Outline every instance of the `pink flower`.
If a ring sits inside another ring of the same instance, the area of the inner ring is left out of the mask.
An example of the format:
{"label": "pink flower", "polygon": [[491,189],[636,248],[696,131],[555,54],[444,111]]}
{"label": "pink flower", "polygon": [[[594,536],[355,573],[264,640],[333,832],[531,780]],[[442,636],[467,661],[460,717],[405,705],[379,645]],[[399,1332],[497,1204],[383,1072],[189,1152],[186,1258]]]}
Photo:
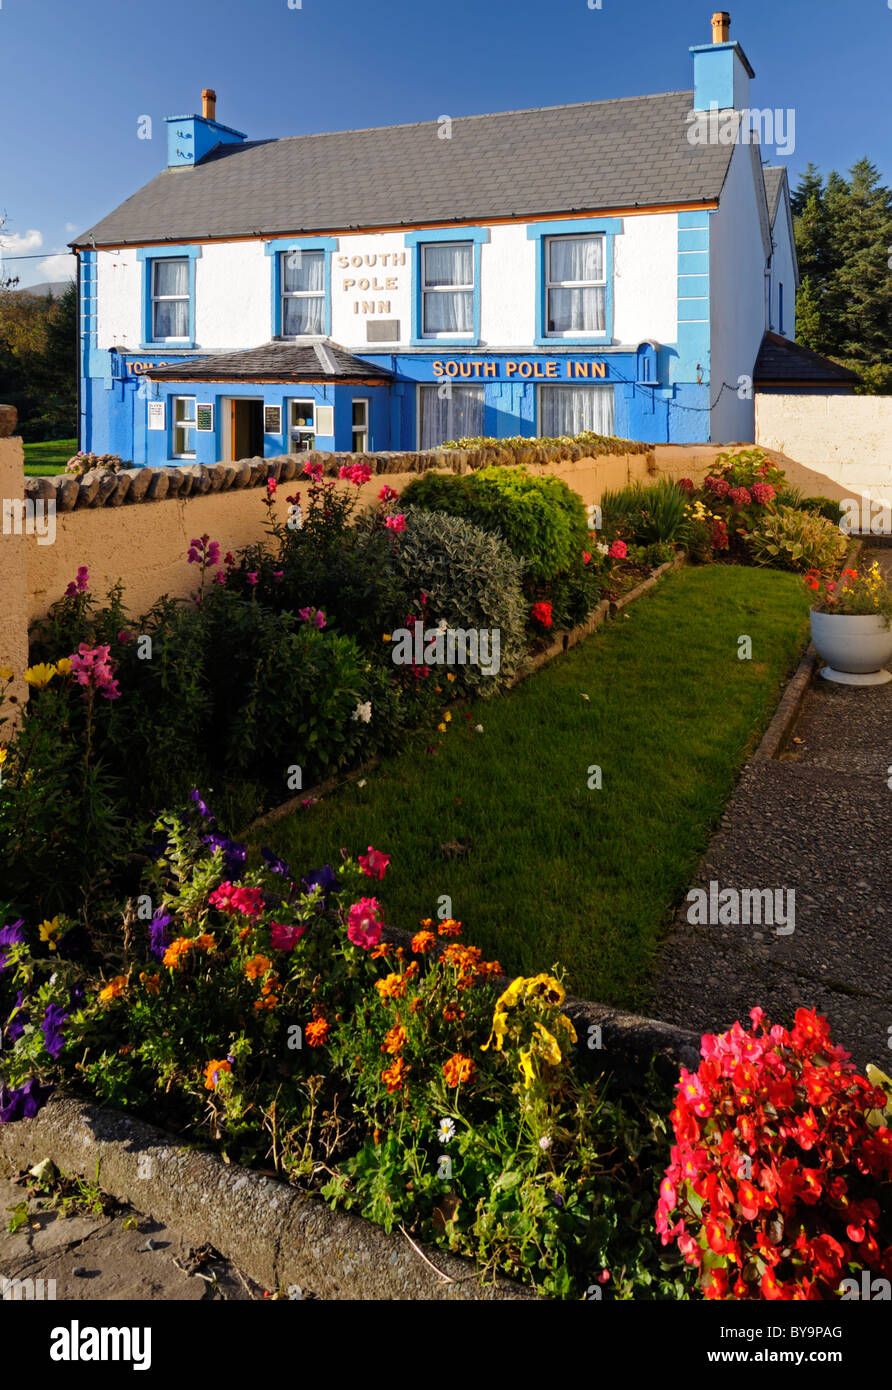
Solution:
{"label": "pink flower", "polygon": [[338,478],[350,480],[355,486],[360,487],[369,481],[372,474],[371,466],[363,462],[354,464],[342,466],[339,470]]}
{"label": "pink flower", "polygon": [[318,630],[323,630],[326,625],[326,619],[323,612],[310,607],[306,607],[299,610],[297,615],[303,622],[310,623]]}
{"label": "pink flower", "polygon": [[382,881],[389,865],[391,856],[376,850],[370,845],[368,849],[368,854],[359,856],[358,860],[362,873],[369,877],[375,877]]}
{"label": "pink flower", "polygon": [[263,894],[260,888],[237,885],[227,881],[220,884],[216,890],[208,896],[208,904],[223,912],[233,914],[238,913],[251,917],[259,915],[263,907]]}
{"label": "pink flower", "polygon": [[385,527],[396,532],[404,532],[406,528],[406,520],[404,514],[390,516],[385,519]]}
{"label": "pink flower", "polygon": [[366,950],[378,945],[381,939],[383,923],[376,918],[381,906],[375,898],[364,898],[349,908],[347,934],[350,941]]}
{"label": "pink flower", "polygon": [[752,497],[749,491],[744,487],[737,487],[730,490],[728,495],[731,502],[737,506],[749,506],[752,502]]}
{"label": "pink flower", "polygon": [[258,572],[247,572],[246,577],[247,581],[250,585],[255,586],[258,584],[259,578]]}
{"label": "pink flower", "polygon": [[388,485],[385,485],[378,494],[378,500],[384,503],[394,500],[398,497],[398,492]]}
{"label": "pink flower", "polygon": [[272,577],[276,583],[281,583],[284,577],[284,571],[280,570],[278,571],[274,571]]}
{"label": "pink flower", "polygon": [[65,592],[67,596],[73,596],[80,592],[85,592],[89,586],[89,575],[87,566],[80,566],[77,571],[76,580],[69,583]]}
{"label": "pink flower", "polygon": [[273,949],[288,952],[292,951],[306,930],[306,924],[289,925],[273,922],[271,926],[271,945]]}
{"label": "pink flower", "polygon": [[695,490],[693,480],[686,478],[682,478],[676,481],[679,489],[686,493],[691,493]]}
{"label": "pink flower", "polygon": [[125,644],[131,640],[131,634],[124,629],[123,629],[118,632],[117,637],[118,643]]}
{"label": "pink flower", "polygon": [[616,539],[610,548],[609,553],[609,557],[615,559],[623,559],[627,558],[628,551],[625,542]]}
{"label": "pink flower", "polygon": [[323,468],[321,463],[306,463],[304,466],[304,473],[318,482],[322,477]]}
{"label": "pink flower", "polygon": [[272,496],[277,492],[278,484],[277,480],[273,477],[269,477],[266,482],[266,488],[269,495]]}
{"label": "pink flower", "polygon": [[72,672],[77,683],[86,689],[94,689],[108,699],[119,699],[120,693],[110,658],[110,645],[101,645],[91,649],[86,643],[81,643],[77,652],[70,656]]}
{"label": "pink flower", "polygon": [[300,492],[286,497],[286,502],[292,505],[299,505],[301,496]]}
{"label": "pink flower", "polygon": [[752,496],[756,503],[763,505],[768,503],[774,500],[776,496],[776,490],[770,484],[760,483],[755,483],[751,489]]}
{"label": "pink flower", "polygon": [[531,617],[533,621],[537,622],[545,627],[551,627],[553,622],[552,604],[547,601],[539,601],[531,608]]}
{"label": "pink flower", "polygon": [[591,560],[591,554],[585,551],[582,551],[582,557],[584,565],[588,565]]}

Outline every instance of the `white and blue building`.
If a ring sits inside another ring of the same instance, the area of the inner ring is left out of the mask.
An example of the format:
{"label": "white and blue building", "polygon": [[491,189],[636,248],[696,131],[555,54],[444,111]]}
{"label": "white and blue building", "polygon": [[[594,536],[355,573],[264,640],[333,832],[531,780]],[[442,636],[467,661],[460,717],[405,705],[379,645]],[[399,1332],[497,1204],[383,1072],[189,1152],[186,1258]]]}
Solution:
{"label": "white and blue building", "polygon": [[786,171],[764,168],[750,113],[751,66],[721,13],[713,19],[713,42],[693,47],[693,91],[257,142],[216,121],[216,94],[204,91],[202,113],[167,120],[168,168],[76,241],[81,302],[80,449],[117,453],[136,464],[203,463],[299,450],[418,451],[461,436],[554,436],[589,430],[652,442],[727,442],[753,439],[753,375],[766,333],[794,340],[797,269]]}

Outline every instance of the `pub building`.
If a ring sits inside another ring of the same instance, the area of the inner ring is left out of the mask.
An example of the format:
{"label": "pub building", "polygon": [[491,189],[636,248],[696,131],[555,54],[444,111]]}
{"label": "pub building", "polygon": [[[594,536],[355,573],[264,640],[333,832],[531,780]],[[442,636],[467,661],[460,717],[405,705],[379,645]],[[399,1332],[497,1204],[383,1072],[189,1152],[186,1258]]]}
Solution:
{"label": "pub building", "polygon": [[361,452],[429,449],[457,437],[561,436],[588,430],[651,442],[751,441],[754,427],[753,374],[767,334],[783,380],[787,355],[793,364],[797,272],[787,171],[763,166],[748,102],[753,70],[722,11],[713,16],[712,42],[692,47],[693,90],[362,130],[254,141],[216,120],[216,94],[203,91],[202,114],[167,119],[168,167],[75,242],[80,300],[80,448],[151,465],[205,463],[318,449]]}

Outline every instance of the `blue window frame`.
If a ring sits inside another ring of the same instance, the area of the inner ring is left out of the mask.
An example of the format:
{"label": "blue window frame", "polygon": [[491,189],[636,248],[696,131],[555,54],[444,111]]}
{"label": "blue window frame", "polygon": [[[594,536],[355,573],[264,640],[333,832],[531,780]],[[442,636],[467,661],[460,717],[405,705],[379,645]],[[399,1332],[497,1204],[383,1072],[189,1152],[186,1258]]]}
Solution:
{"label": "blue window frame", "polygon": [[473,346],[480,342],[481,267],[481,245],[490,241],[489,229],[461,226],[456,228],[420,230],[405,234],[405,246],[413,251],[412,346],[422,346],[431,344]]}
{"label": "blue window frame", "polygon": [[202,254],[199,246],[181,245],[169,247],[146,247],[137,249],[137,260],[144,265],[142,291],[142,324],[143,338],[141,349],[180,347],[190,349],[195,347],[195,301],[196,261]]}
{"label": "blue window frame", "polygon": [[613,341],[613,239],[623,231],[622,219],[605,218],[546,222],[527,225],[527,238],[536,243],[536,345],[549,346],[556,342],[582,346],[587,344]]}
{"label": "blue window frame", "polygon": [[310,336],[331,336],[331,276],[332,254],[338,247],[338,239],[325,237],[309,238],[294,237],[273,239],[265,244],[265,252],[271,262],[271,337],[276,338]]}

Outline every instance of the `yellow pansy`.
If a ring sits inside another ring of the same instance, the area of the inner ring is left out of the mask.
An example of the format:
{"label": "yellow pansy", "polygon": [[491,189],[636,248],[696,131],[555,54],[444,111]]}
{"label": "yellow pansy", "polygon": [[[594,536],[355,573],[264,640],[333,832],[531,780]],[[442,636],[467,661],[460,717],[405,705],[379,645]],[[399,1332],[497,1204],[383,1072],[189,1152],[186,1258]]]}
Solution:
{"label": "yellow pansy", "polygon": [[41,663],[27,669],[24,674],[26,682],[38,689],[45,688],[57,673],[56,666]]}
{"label": "yellow pansy", "polygon": [[0,668],[0,679],[7,682],[11,681],[14,677],[13,669],[8,665],[2,665]]}
{"label": "yellow pansy", "polygon": [[70,675],[72,668],[70,659],[66,657],[57,661],[56,666],[58,674],[65,676]]}
{"label": "yellow pansy", "polygon": [[557,1039],[538,1021],[535,1025],[536,1040],[539,1044],[537,1051],[549,1064],[554,1066],[559,1065],[562,1060],[562,1054]]}
{"label": "yellow pansy", "polygon": [[507,1032],[508,1020],[506,1012],[497,1008],[493,1017],[491,1034],[486,1043],[482,1045],[481,1050],[488,1050],[491,1044],[495,1042],[496,1051],[501,1051],[504,1038]]}
{"label": "yellow pansy", "polygon": [[529,1089],[536,1078],[536,1071],[532,1056],[530,1049],[523,1049],[519,1055],[519,1064],[525,1089]]}
{"label": "yellow pansy", "polygon": [[440,723],[437,727],[439,732],[443,733],[447,731],[447,727],[445,723]]}

